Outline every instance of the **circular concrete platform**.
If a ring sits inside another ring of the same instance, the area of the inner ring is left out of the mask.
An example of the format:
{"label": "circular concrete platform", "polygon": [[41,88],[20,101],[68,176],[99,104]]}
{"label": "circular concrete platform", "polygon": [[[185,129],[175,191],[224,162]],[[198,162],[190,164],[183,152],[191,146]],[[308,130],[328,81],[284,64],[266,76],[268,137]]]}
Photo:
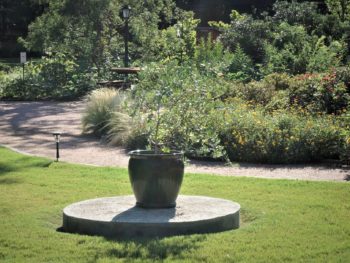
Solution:
{"label": "circular concrete platform", "polygon": [[88,200],[72,204],[66,207],[63,211],[63,229],[67,232],[95,235],[118,238],[131,237],[160,237],[176,235],[219,232],[227,230],[239,228],[239,218],[240,204],[222,199],[199,196],[188,196],[180,195],[177,200],[177,205],[175,208],[161,209],[148,209],[140,208],[135,206],[136,201],[134,196],[126,196],[110,197]]}

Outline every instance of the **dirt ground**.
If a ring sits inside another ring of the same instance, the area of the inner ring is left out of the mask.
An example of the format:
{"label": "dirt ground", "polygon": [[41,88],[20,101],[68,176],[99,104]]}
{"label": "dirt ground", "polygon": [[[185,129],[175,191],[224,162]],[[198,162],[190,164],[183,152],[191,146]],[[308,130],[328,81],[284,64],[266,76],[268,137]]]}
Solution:
{"label": "dirt ground", "polygon": [[[77,163],[101,166],[112,166],[127,167],[128,161],[127,153],[121,148],[109,146],[92,136],[81,134],[81,117],[84,107],[84,101],[66,102],[6,102],[0,101],[0,144],[24,153],[55,159],[55,143],[52,132],[57,131],[62,131],[60,147],[60,160],[72,163]],[[321,165],[264,165],[240,163],[229,166],[224,163],[195,161],[189,161],[186,167],[185,171],[189,173],[205,173],[229,176],[246,176],[264,178],[278,178],[302,180],[314,180],[345,181],[350,179],[350,169],[325,164]]]}

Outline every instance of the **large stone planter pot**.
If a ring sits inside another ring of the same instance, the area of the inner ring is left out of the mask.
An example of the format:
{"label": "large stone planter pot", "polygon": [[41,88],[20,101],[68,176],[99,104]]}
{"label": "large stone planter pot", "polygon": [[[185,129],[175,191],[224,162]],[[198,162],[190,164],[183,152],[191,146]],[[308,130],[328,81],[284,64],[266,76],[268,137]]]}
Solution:
{"label": "large stone planter pot", "polygon": [[133,191],[137,201],[136,205],[140,207],[149,208],[168,208],[176,206],[176,200],[183,180],[184,168],[183,155],[181,152],[159,153],[155,153],[154,151],[138,150],[129,152],[129,156],[130,156],[128,168],[129,172],[129,176]]}

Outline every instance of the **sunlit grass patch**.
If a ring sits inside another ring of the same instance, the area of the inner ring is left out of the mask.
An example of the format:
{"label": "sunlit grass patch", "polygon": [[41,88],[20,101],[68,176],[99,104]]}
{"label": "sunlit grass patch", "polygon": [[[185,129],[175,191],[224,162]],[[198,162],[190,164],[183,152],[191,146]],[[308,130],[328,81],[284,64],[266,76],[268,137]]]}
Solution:
{"label": "sunlit grass patch", "polygon": [[126,169],[107,167],[102,168],[53,162],[47,159],[24,156],[0,147],[0,262],[111,262],[126,261],[147,262],[162,261],[193,262],[199,261],[208,262],[282,262],[286,261],[301,262],[346,262],[350,260],[350,227],[349,223],[350,213],[350,187],[348,183],[318,182],[228,177],[224,177],[200,174],[185,174],[181,195],[204,195],[232,200],[241,204],[241,229],[212,234],[170,237],[161,239],[112,240],[101,237],[70,234],[57,231],[62,223],[62,209],[73,202],[100,197],[132,194]]}

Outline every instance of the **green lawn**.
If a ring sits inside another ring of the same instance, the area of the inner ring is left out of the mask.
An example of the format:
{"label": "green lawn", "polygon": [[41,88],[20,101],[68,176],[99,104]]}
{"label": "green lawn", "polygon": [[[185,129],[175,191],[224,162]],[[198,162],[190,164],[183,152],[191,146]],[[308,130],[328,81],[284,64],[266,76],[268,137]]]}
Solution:
{"label": "green lawn", "polygon": [[350,262],[350,183],[316,182],[225,177],[197,174],[185,174],[182,190],[182,194],[203,195],[228,199],[239,202],[242,206],[241,229],[214,234],[170,237],[172,238],[141,240],[108,240],[102,237],[98,237],[64,233],[55,231],[61,226],[62,209],[67,205],[81,200],[107,196],[131,194],[131,190],[126,169],[108,168],[101,168],[52,162],[46,159],[27,157],[0,147],[0,262],[109,262],[124,261],[151,262],[155,261],[248,262]]}

